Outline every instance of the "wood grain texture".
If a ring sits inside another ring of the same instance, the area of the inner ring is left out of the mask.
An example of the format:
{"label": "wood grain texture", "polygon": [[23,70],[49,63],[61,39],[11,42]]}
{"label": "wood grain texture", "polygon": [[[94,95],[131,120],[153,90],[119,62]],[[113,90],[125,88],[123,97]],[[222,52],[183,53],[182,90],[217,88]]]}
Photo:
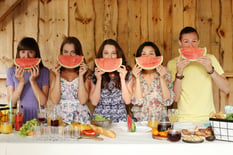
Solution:
{"label": "wood grain texture", "polygon": [[[217,111],[222,110],[225,104],[233,104],[233,51],[232,53],[233,46],[233,0],[24,0],[14,9],[12,9],[5,19],[0,22],[0,60],[4,61],[3,57],[13,59],[16,53],[16,48],[19,41],[25,36],[30,36],[35,38],[39,43],[43,61],[49,68],[53,63],[57,55],[60,53],[59,49],[62,41],[65,36],[74,36],[80,39],[86,60],[90,68],[93,69],[95,55],[102,42],[106,39],[111,38],[117,40],[124,51],[129,64],[133,67],[135,63],[135,53],[140,44],[145,41],[152,41],[157,44],[164,58],[164,66],[172,58],[178,56],[178,40],[180,30],[185,26],[192,26],[196,28],[200,34],[201,44],[199,45],[208,47],[208,53],[214,54],[223,67],[231,87],[231,92],[228,98],[214,85],[214,100]],[[0,9],[3,8],[2,3],[13,1],[0,1]],[[5,85],[0,85],[0,87],[5,88]]]}
{"label": "wood grain texture", "polygon": [[39,7],[40,9],[39,14],[39,31],[40,29],[39,38],[39,44],[41,52],[41,55],[43,59],[43,63],[49,68],[51,68],[56,59],[57,55],[61,54],[60,53],[60,45],[64,37],[68,35],[68,1],[66,0],[58,0],[60,1],[54,0],[40,0]]}

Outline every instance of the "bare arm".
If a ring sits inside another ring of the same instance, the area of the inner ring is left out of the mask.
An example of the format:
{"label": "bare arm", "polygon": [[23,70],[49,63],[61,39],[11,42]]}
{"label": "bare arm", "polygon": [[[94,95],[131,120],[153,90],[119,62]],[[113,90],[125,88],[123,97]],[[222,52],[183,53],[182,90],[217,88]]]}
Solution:
{"label": "bare arm", "polygon": [[88,70],[88,66],[86,64],[82,63],[80,66],[79,73],[79,85],[78,94],[78,98],[81,104],[85,104],[87,102],[90,88],[90,80],[88,77],[84,83],[84,75]]}
{"label": "bare arm", "polygon": [[29,79],[29,80],[31,84],[33,92],[37,98],[38,96],[39,98],[40,104],[42,105],[46,105],[48,97],[49,86],[47,85],[48,86],[43,86],[42,89],[38,86],[36,79],[39,75],[39,68],[40,67],[36,66],[32,68],[31,67],[30,73],[31,71],[31,75]]}
{"label": "bare arm", "polygon": [[160,67],[159,65],[156,69],[158,73],[159,71],[160,77],[160,79],[159,77],[161,86],[163,100],[165,100],[170,99],[171,95],[169,90],[167,82],[165,78],[165,77],[167,73],[167,69],[164,67],[160,65]]}
{"label": "bare arm", "polygon": [[128,84],[127,85],[125,79],[127,72],[126,67],[123,65],[117,70],[120,74],[121,85],[122,97],[125,103],[125,104],[129,104],[131,103],[132,95],[133,81],[132,77]]}
{"label": "bare arm", "polygon": [[229,94],[230,92],[230,87],[229,83],[225,77],[224,75],[220,75],[216,72],[214,71],[213,75],[212,73],[211,76],[212,78],[215,83],[225,94]]}
{"label": "bare arm", "polygon": [[215,69],[213,68],[212,68],[212,64],[211,59],[204,56],[202,57],[201,57],[196,61],[203,65],[206,69],[206,71],[210,73],[210,72],[214,72],[211,74],[210,74],[212,78],[215,83],[224,93],[229,94],[230,92],[230,87],[228,82],[224,75],[220,75],[212,69]]}
{"label": "bare arm", "polygon": [[103,74],[105,73],[100,70],[101,69],[95,68],[95,75],[97,79],[97,81],[95,85],[92,81],[91,84],[90,99],[90,100],[92,104],[92,105],[96,106],[99,102],[101,93],[101,88],[102,74]]}
{"label": "bare arm", "polygon": [[[191,62],[187,59],[183,60],[181,60],[181,55],[178,59],[177,63],[176,64],[177,71],[176,75],[179,76],[183,76],[183,74],[184,68]],[[176,78],[174,82],[174,88],[173,88],[175,95],[175,100],[173,101],[177,102],[179,101],[182,87],[182,79],[178,79]]]}
{"label": "bare arm", "polygon": [[140,99],[143,98],[142,91],[141,91],[140,76],[142,69],[141,67],[136,64],[133,68],[132,72],[134,76],[134,80],[135,86],[134,85],[133,95],[136,99]]}
{"label": "bare arm", "polygon": [[50,87],[49,91],[50,95],[49,95],[51,100],[53,104],[58,104],[60,100],[61,96],[61,92],[60,77],[60,66],[56,66],[55,68],[50,71]]}

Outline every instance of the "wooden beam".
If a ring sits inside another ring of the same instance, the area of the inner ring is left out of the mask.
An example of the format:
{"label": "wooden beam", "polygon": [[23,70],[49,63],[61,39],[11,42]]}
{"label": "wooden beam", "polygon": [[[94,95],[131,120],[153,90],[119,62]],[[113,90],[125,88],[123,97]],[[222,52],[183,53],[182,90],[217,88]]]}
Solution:
{"label": "wooden beam", "polygon": [[0,0],[0,22],[2,22],[5,18],[6,16],[7,18],[8,14],[12,12],[15,8],[22,0]]}

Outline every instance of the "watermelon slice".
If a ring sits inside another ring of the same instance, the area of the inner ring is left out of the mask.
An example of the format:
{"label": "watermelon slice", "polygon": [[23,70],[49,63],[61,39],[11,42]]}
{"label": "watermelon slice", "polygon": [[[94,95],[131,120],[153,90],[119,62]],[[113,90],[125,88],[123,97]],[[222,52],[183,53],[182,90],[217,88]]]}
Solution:
{"label": "watermelon slice", "polygon": [[27,70],[37,65],[41,62],[41,59],[39,58],[15,58],[14,60],[14,64],[19,67],[21,68],[25,68],[23,69]]}
{"label": "watermelon slice", "polygon": [[112,72],[118,69],[122,64],[122,58],[96,58],[95,61],[96,66],[100,69],[105,72]]}
{"label": "watermelon slice", "polygon": [[150,56],[140,56],[142,57],[138,57],[134,58],[136,59],[136,62],[142,69],[147,70],[152,70],[156,68],[158,66],[163,62],[163,56],[152,57]]}
{"label": "watermelon slice", "polygon": [[133,119],[128,115],[127,119],[128,129],[129,132],[135,132],[136,130],[136,125]]}
{"label": "watermelon slice", "polygon": [[71,69],[74,68],[78,67],[82,62],[84,57],[79,55],[72,56],[64,55],[59,55],[57,58],[58,63],[62,66],[62,67]]}
{"label": "watermelon slice", "polygon": [[182,58],[187,59],[191,60],[189,61],[194,61],[198,59],[199,57],[204,56],[206,55],[207,51],[208,50],[204,47],[205,48],[180,48],[179,51],[180,55],[181,53]]}

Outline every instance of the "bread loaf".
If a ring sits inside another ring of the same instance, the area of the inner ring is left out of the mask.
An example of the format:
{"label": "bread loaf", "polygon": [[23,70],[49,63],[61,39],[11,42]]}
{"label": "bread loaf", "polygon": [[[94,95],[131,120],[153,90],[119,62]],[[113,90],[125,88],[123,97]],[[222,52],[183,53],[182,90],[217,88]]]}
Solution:
{"label": "bread loaf", "polygon": [[108,130],[104,128],[93,125],[89,125],[91,126],[94,131],[95,129],[95,132],[100,134],[111,138],[115,138],[116,136],[115,132],[111,130]]}

